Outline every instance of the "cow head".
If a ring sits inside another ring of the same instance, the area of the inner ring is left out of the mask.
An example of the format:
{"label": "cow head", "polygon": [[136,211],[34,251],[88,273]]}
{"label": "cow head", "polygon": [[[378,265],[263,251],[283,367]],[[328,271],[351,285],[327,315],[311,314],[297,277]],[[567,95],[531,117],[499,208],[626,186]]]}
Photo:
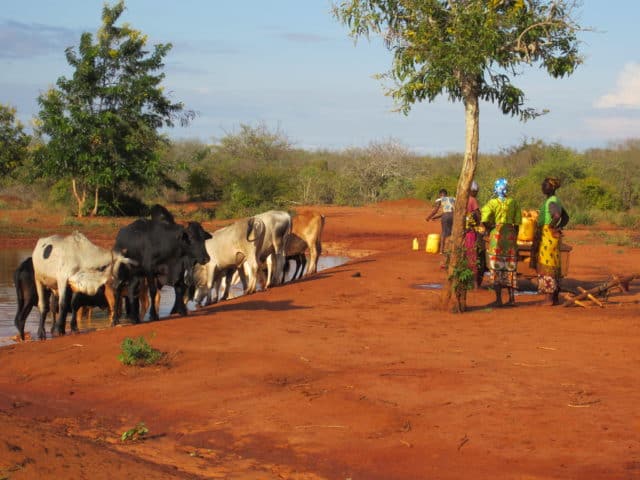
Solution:
{"label": "cow head", "polygon": [[187,226],[184,230],[184,234],[183,239],[188,246],[189,255],[194,258],[197,263],[204,265],[210,261],[210,259],[205,246],[205,240],[212,238],[211,234],[204,230],[202,226],[197,222],[189,222]]}

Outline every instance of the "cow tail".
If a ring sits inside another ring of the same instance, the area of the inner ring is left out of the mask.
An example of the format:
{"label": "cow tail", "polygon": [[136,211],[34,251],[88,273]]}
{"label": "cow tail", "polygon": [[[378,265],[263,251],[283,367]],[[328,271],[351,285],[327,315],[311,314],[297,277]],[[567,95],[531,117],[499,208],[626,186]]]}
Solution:
{"label": "cow tail", "polygon": [[25,301],[23,287],[18,270],[16,270],[14,274],[14,282],[16,290],[17,304],[17,310],[14,322],[17,327],[18,321],[23,310],[25,305]]}
{"label": "cow tail", "polygon": [[264,236],[265,230],[265,226],[264,222],[260,219],[255,217],[251,217],[248,221],[248,225],[246,237],[247,241],[255,242],[259,239]]}

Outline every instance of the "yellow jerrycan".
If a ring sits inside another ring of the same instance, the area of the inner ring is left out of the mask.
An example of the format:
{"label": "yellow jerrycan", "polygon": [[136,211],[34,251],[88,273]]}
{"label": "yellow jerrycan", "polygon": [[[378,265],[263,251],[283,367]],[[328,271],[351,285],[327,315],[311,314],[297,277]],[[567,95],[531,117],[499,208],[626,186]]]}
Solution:
{"label": "yellow jerrycan", "polygon": [[439,253],[440,241],[440,234],[434,233],[428,235],[425,250],[428,253]]}

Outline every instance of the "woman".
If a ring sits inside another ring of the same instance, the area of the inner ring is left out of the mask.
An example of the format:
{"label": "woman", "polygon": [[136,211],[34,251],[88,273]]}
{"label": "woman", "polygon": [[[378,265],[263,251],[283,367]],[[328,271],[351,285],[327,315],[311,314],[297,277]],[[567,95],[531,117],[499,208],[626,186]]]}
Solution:
{"label": "woman", "polygon": [[503,305],[501,294],[504,286],[508,291],[508,301],[506,305],[515,306],[515,290],[517,286],[517,240],[518,228],[521,221],[521,209],[515,200],[508,196],[508,183],[506,179],[500,178],[494,184],[494,197],[481,209],[481,221],[489,233],[489,245],[487,251],[489,272],[490,271],[496,296],[494,305],[499,307]]}
{"label": "woman", "polygon": [[[453,214],[455,202],[455,197],[449,197],[446,189],[440,189],[438,198],[435,201],[433,209],[425,219],[427,221],[439,218],[441,219],[441,232],[439,248],[439,253],[444,255],[446,240],[451,236],[453,223]],[[442,209],[442,213],[438,215],[437,214],[441,207]]]}
{"label": "woman", "polygon": [[561,182],[556,178],[548,177],[543,180],[541,187],[543,193],[547,198],[539,210],[537,230],[532,253],[532,258],[536,258],[537,262],[536,268],[538,275],[538,292],[547,295],[546,300],[547,305],[557,305],[559,301],[561,270],[561,259],[560,252],[563,222],[563,207],[555,193]]}
{"label": "woman", "polygon": [[467,261],[469,267],[474,273],[474,288],[479,288],[482,282],[484,271],[484,263],[479,253],[483,251],[480,244],[482,237],[478,231],[480,224],[481,217],[479,204],[477,198],[479,188],[477,183],[473,181],[470,189],[466,212],[465,223],[465,230],[464,243]]}

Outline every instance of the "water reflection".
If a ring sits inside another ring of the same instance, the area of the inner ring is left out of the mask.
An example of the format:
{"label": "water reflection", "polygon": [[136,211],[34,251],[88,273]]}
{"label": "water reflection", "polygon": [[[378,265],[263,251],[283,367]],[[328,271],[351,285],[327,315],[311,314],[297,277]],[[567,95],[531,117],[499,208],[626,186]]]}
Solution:
{"label": "water reflection", "polygon": [[[16,311],[16,296],[13,278],[13,273],[19,264],[31,255],[32,250],[16,249],[0,250],[0,346],[12,343],[12,337],[18,332],[13,323]],[[79,330],[84,331],[109,327],[107,312],[94,308],[92,318],[88,320],[79,320]],[[164,286],[161,292],[161,299],[159,314],[161,318],[168,316],[174,302],[175,297],[173,288]],[[321,256],[318,265],[318,271],[323,270],[341,265],[347,262],[349,258],[337,256]],[[34,308],[27,319],[25,328],[25,332],[30,332],[34,339],[37,332],[39,320],[39,309]],[[243,293],[240,285],[233,285],[230,291],[230,298],[235,298]],[[51,322],[50,314],[47,319],[46,329],[48,338],[50,336]],[[192,302],[187,306],[191,311],[195,306]],[[67,318],[67,331],[69,329],[70,314]]]}

